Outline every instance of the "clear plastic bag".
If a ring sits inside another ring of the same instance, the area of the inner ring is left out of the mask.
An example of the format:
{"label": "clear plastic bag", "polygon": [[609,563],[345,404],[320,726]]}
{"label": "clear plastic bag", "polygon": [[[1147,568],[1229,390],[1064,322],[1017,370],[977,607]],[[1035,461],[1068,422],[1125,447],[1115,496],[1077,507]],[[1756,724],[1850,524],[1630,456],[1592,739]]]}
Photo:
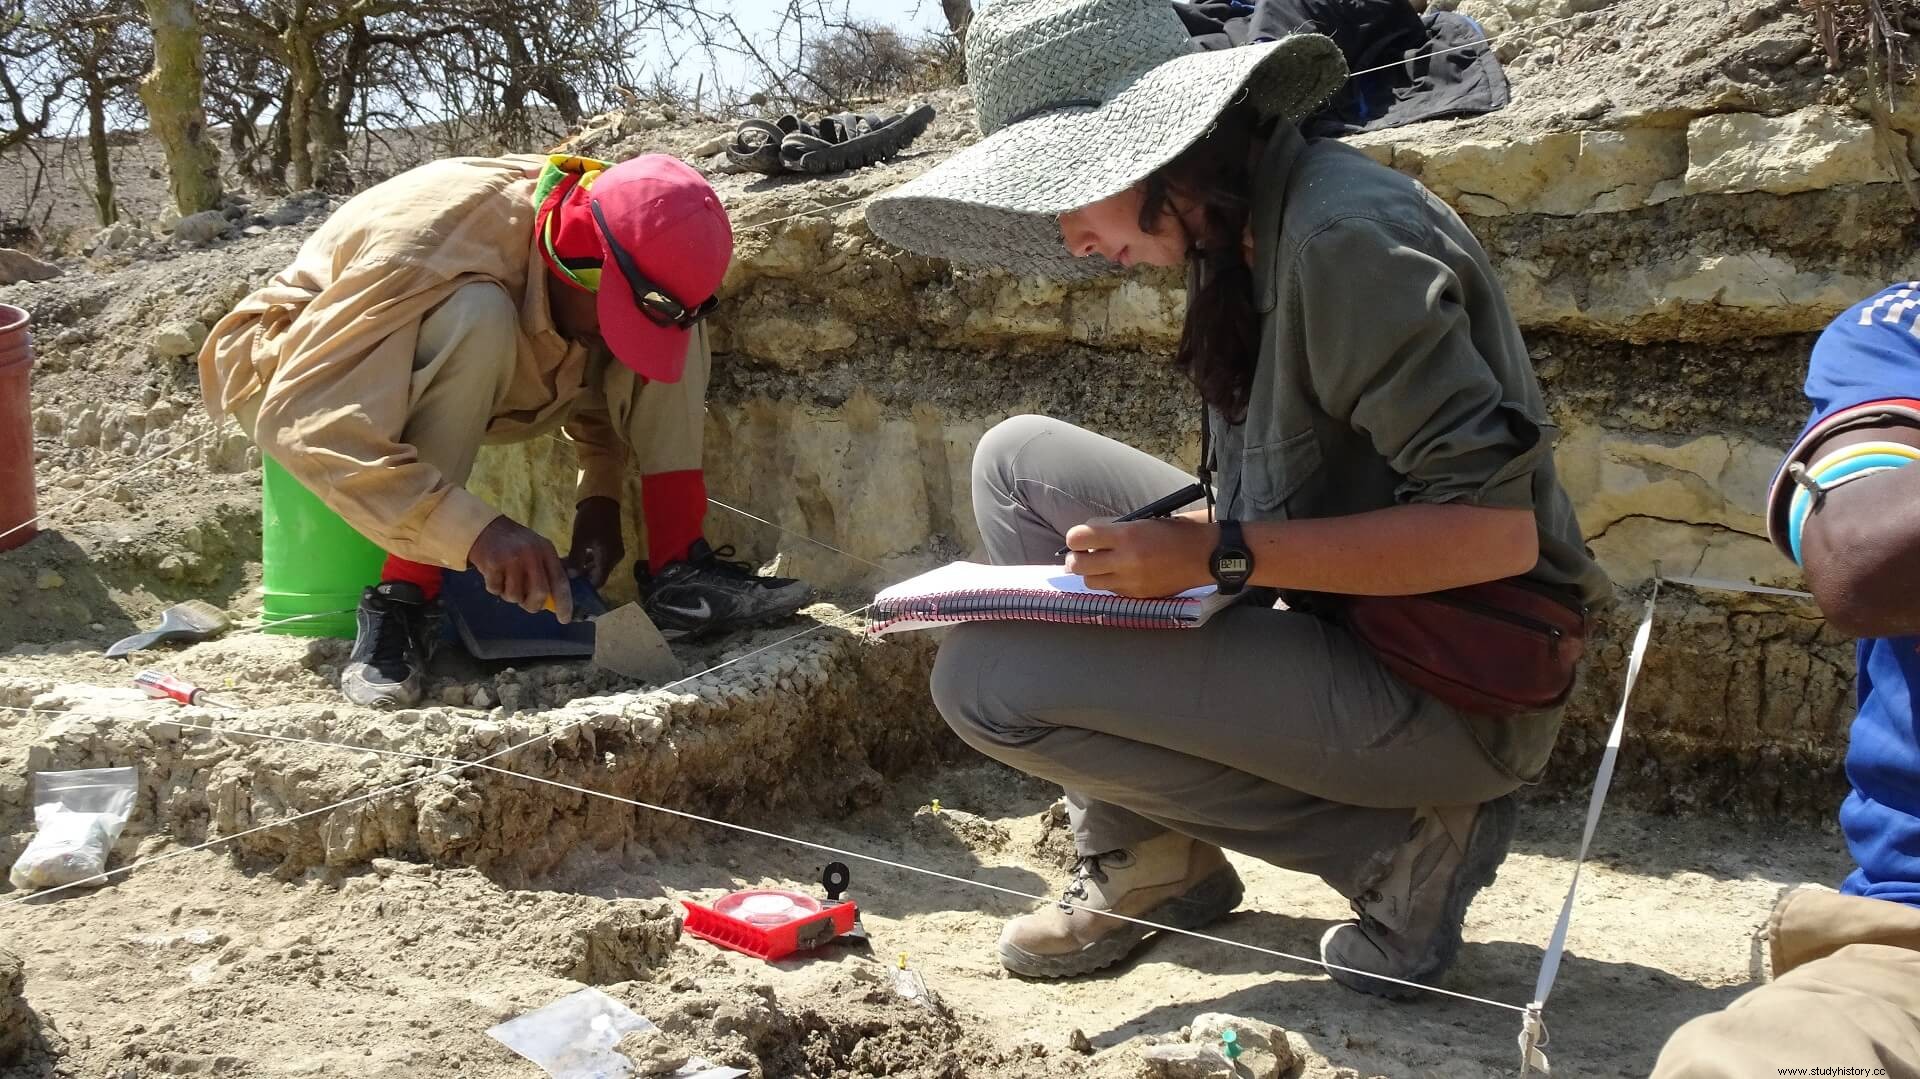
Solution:
{"label": "clear plastic bag", "polygon": [[[540,1066],[553,1079],[626,1079],[634,1074],[633,1062],[616,1048],[629,1033],[656,1029],[656,1025],[598,989],[585,988],[533,1012],[490,1028],[486,1033],[520,1055]],[[739,1068],[718,1067],[695,1057],[672,1074],[673,1079],[738,1079],[749,1073]]]}
{"label": "clear plastic bag", "polygon": [[89,880],[104,873],[110,852],[130,817],[137,790],[137,771],[133,767],[35,773],[34,782],[35,837],[13,865],[9,878],[14,886],[23,889],[40,889]]}

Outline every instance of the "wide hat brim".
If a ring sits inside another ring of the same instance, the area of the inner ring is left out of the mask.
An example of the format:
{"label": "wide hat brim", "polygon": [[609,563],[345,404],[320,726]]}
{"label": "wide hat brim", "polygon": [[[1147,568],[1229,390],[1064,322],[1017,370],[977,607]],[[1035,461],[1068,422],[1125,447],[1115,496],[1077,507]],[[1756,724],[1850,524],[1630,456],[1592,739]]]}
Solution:
{"label": "wide hat brim", "polygon": [[1199,141],[1228,107],[1244,102],[1269,118],[1295,123],[1326,101],[1347,77],[1343,56],[1330,37],[1298,33],[1277,41],[1187,54],[1155,66],[1100,105],[1059,108],[1010,124],[906,183],[871,200],[865,211],[870,228],[881,239],[908,250],[970,266],[997,267],[1023,274],[1075,278],[1115,269],[1106,259],[1072,257],[1063,246],[1057,217],[1128,190]]}

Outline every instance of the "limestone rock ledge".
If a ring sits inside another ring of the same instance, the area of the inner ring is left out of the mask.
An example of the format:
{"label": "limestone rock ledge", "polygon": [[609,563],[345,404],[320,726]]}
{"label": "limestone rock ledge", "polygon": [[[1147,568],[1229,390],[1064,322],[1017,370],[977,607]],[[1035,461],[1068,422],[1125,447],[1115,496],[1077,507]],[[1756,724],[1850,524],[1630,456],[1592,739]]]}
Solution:
{"label": "limestone rock ledge", "polygon": [[[1854,73],[1829,74],[1810,22],[1794,4],[1772,0],[1738,7],[1673,0],[1462,0],[1460,7],[1498,35],[1515,102],[1501,113],[1360,136],[1351,145],[1419,179],[1460,213],[1489,249],[1532,348],[1561,435],[1556,456],[1592,548],[1622,589],[1622,602],[1605,615],[1548,790],[1582,792],[1625,666],[1623,652],[1653,571],[1793,586],[1798,576],[1765,542],[1760,502],[1773,466],[1805,415],[1798,392],[1812,335],[1844,307],[1891,281],[1920,276],[1920,231],[1912,195],[1920,96],[1905,88],[1889,103]],[[966,93],[934,95],[942,116],[914,150],[885,165],[821,181],[715,176],[736,220],[740,251],[726,284],[708,434],[713,493],[777,524],[784,532],[716,510],[709,532],[826,587],[857,593],[975,548],[968,461],[981,434],[1002,417],[1031,410],[1059,416],[1192,466],[1197,425],[1192,395],[1169,365],[1184,298],[1178,275],[1152,270],[1069,285],[959,268],[885,247],[864,226],[858,201],[915,175],[974,137]],[[1830,814],[1849,713],[1850,651],[1805,604],[1668,590],[1620,782],[1651,804]],[[509,453],[486,470],[558,479],[569,463]],[[583,147],[616,156],[645,147],[632,139]]]}

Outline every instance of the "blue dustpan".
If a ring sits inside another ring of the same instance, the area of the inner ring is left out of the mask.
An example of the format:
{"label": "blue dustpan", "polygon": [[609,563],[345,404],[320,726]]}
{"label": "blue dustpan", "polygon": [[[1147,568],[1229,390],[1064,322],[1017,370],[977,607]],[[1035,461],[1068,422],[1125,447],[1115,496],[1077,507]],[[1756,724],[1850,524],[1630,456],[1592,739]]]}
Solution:
{"label": "blue dustpan", "polygon": [[443,607],[447,614],[445,638],[459,643],[474,657],[485,660],[540,658],[590,658],[594,651],[595,629],[590,619],[609,610],[595,589],[582,578],[570,578],[576,620],[563,626],[551,612],[530,613],[489,593],[478,570],[445,573],[441,596]]}

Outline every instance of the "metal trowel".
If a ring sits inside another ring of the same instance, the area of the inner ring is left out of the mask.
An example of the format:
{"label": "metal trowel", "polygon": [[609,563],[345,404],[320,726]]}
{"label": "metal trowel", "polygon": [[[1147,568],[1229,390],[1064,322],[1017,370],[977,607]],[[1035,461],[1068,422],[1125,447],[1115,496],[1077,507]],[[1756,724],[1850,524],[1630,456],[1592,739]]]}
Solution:
{"label": "metal trowel", "polygon": [[593,662],[596,666],[624,676],[643,680],[658,685],[674,681],[683,675],[684,669],[659,630],[638,602],[629,602],[601,615],[593,616],[594,632]]}
{"label": "metal trowel", "polygon": [[[594,626],[592,660],[596,666],[614,673],[656,684],[663,684],[679,678],[685,671],[669,647],[664,637],[638,602],[630,602],[610,610],[576,606],[574,622],[589,621]],[[551,612],[555,607],[550,600],[546,608]]]}
{"label": "metal trowel", "polygon": [[206,602],[195,600],[171,606],[164,611],[158,627],[125,638],[111,645],[105,652],[106,658],[119,658],[163,642],[188,641],[203,641],[226,632],[232,624],[223,611]]}

